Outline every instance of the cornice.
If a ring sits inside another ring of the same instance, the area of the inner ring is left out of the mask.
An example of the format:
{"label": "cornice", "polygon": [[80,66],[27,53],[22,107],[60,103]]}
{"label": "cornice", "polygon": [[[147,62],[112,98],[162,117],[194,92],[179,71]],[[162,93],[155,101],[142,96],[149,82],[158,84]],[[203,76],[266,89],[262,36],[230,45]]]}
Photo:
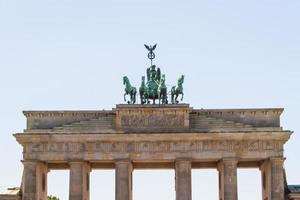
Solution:
{"label": "cornice", "polygon": [[93,142],[97,141],[102,142],[125,142],[132,141],[136,142],[141,141],[157,142],[164,141],[179,141],[177,142],[186,141],[218,141],[222,140],[227,141],[245,141],[249,140],[254,141],[273,140],[282,141],[283,143],[287,142],[291,135],[291,131],[284,131],[280,132],[264,132],[242,133],[175,133],[159,134],[155,133],[151,134],[138,133],[130,134],[28,134],[20,133],[14,134],[17,141],[21,144],[28,143],[51,142],[55,141],[62,142],[62,141],[69,142]]}

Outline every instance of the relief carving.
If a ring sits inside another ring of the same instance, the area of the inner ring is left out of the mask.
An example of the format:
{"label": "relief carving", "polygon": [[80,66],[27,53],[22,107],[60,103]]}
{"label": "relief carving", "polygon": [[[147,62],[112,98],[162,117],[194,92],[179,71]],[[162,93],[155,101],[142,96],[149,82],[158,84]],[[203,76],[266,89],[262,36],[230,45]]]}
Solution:
{"label": "relief carving", "polygon": [[220,141],[218,144],[218,150],[225,151],[230,151],[231,147],[231,143],[228,141]]}
{"label": "relief carving", "polygon": [[248,150],[251,151],[258,151],[259,149],[259,141],[255,141],[253,142],[249,142],[248,145]]}
{"label": "relief carving", "polygon": [[274,150],[275,146],[274,142],[272,141],[266,141],[264,144],[264,150]]}
{"label": "relief carving", "polygon": [[79,143],[75,142],[71,143],[30,143],[25,146],[25,153],[52,152],[87,152],[91,153],[95,152],[112,153],[132,153],[155,152],[160,152],[164,153],[175,152],[185,152],[189,151],[193,152],[214,151],[248,151],[250,152],[267,150],[282,151],[283,147],[283,141],[235,141],[237,142],[229,141],[194,141],[188,142],[184,141],[180,142],[171,142],[166,141],[164,142],[99,142]]}
{"label": "relief carving", "polygon": [[234,142],[233,145],[233,150],[235,151],[239,151],[243,150],[243,142]]}
{"label": "relief carving", "polygon": [[28,144],[28,150],[26,151],[31,152],[43,152],[44,148],[43,144]]}
{"label": "relief carving", "polygon": [[161,113],[138,113],[123,115],[121,117],[121,126],[124,128],[132,128],[130,127],[139,128],[149,127],[156,128],[169,128],[184,127],[184,115],[182,114],[176,114],[176,112],[172,113],[165,114]]}

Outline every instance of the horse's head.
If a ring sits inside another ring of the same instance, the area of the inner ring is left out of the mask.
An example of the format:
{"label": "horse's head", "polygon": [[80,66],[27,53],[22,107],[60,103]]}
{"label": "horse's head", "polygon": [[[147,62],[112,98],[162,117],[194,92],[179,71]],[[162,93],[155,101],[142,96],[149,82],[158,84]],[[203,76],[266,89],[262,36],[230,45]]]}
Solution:
{"label": "horse's head", "polygon": [[165,75],[163,74],[160,82],[162,83],[160,84],[164,84],[165,82]]}
{"label": "horse's head", "polygon": [[178,80],[178,84],[183,84],[184,80],[184,75],[182,75]]}
{"label": "horse's head", "polygon": [[125,85],[128,81],[129,80],[127,76],[124,76],[123,79],[123,85]]}

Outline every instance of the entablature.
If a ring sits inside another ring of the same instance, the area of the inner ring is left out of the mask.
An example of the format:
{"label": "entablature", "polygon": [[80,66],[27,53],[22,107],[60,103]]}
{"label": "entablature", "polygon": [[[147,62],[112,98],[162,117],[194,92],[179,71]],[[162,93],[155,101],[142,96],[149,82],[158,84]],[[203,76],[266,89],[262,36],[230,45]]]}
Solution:
{"label": "entablature", "polygon": [[67,135],[55,134],[50,135],[30,134],[16,134],[17,141],[24,146],[24,159],[35,159],[45,161],[66,161],[74,159],[81,159],[89,161],[110,161],[119,158],[130,158],[136,161],[140,161],[173,160],[179,157],[189,157],[194,160],[218,160],[227,157],[237,157],[244,161],[257,161],[274,156],[283,156],[283,146],[290,136],[290,132],[277,132],[267,133],[255,133],[251,134],[241,133],[228,133],[224,134],[216,133],[194,133],[148,134],[89,134],[85,135],[79,134],[71,134]]}

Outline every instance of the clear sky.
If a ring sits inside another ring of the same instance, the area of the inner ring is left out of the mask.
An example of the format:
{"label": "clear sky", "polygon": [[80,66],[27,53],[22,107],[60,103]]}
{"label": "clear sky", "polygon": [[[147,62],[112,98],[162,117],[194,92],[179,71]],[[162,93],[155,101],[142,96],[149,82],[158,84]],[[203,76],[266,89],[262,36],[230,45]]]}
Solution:
{"label": "clear sky", "polygon": [[[300,163],[299,159],[300,141],[299,107],[300,97],[300,4],[299,0],[204,1],[136,0],[119,1],[35,0],[0,0],[0,90],[1,94],[0,113],[0,159],[0,185],[20,185],[22,170],[22,150],[11,134],[22,131],[25,127],[25,120],[21,110],[51,110],[110,109],[122,101],[123,93],[122,76],[127,75],[135,86],[140,85],[140,80],[149,64],[143,44],[158,44],[155,63],[166,76],[167,85],[173,85],[182,73],[186,76],[184,85],[185,101],[195,108],[242,108],[281,107],[285,108],[282,118],[282,126],[295,132],[285,147],[287,177],[290,184],[300,184]],[[133,178],[136,183],[134,197],[140,200],[174,200],[174,171],[136,171]],[[193,171],[193,199],[217,199],[217,172],[208,171]],[[112,171],[91,173],[92,199],[114,199],[114,176]],[[247,171],[239,170],[240,199],[245,200],[260,199],[260,179],[258,170]],[[68,172],[51,172],[49,176],[49,193],[59,195],[63,200],[68,198]]]}

